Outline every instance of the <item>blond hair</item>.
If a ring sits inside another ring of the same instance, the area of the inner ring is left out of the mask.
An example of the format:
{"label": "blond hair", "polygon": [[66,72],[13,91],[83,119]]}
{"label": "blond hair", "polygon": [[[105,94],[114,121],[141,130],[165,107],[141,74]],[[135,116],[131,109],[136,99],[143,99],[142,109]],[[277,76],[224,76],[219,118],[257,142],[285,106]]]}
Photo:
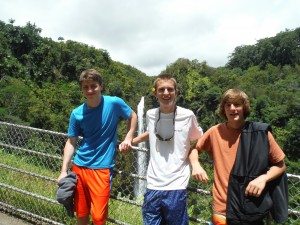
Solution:
{"label": "blond hair", "polygon": [[233,102],[233,103],[237,102],[241,100],[243,105],[244,118],[246,119],[250,114],[250,104],[248,96],[246,93],[238,89],[228,89],[227,92],[226,90],[222,96],[220,104],[218,106],[218,112],[220,117],[226,120],[227,120],[226,114],[225,111],[225,104],[228,102]]}
{"label": "blond hair", "polygon": [[160,74],[154,81],[152,91],[155,92],[157,88],[157,83],[161,80],[171,80],[173,82],[175,90],[177,91],[177,82],[175,78],[174,79],[173,75],[169,74]]}

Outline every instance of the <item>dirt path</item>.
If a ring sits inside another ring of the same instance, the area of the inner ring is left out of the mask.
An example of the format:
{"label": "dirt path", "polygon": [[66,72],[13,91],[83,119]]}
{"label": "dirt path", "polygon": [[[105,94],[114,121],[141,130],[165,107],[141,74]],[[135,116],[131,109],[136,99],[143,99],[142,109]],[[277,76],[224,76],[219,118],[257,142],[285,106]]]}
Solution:
{"label": "dirt path", "polygon": [[0,211],[0,225],[29,225],[31,224],[23,221],[23,220],[16,218],[9,214],[6,214],[2,211]]}

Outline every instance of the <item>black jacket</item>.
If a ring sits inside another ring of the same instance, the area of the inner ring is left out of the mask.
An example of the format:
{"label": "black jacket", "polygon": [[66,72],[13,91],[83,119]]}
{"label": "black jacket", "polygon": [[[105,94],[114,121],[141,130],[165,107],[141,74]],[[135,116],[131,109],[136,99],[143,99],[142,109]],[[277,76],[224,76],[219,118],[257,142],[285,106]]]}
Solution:
{"label": "black jacket", "polygon": [[287,219],[288,213],[288,197],[287,178],[286,173],[283,174],[278,178],[270,182],[268,182],[261,196],[257,198],[252,196],[246,197],[244,193],[249,182],[262,174],[266,173],[269,168],[269,162],[268,160],[269,150],[268,131],[272,131],[269,125],[263,123],[253,122],[247,122],[241,133],[236,159],[232,170],[229,179],[227,198],[226,218],[228,225],[235,224],[245,224],[260,220],[266,216],[270,211],[276,223],[283,223]]}

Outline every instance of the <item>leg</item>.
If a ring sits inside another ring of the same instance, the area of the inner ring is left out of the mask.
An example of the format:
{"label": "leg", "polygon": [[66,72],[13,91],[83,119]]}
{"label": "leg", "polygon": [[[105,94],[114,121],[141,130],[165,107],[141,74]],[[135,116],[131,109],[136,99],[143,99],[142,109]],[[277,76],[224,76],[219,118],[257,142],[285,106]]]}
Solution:
{"label": "leg", "polygon": [[77,225],[89,225],[89,216],[87,216],[85,217],[77,218]]}
{"label": "leg", "polygon": [[162,203],[163,207],[163,214],[166,221],[166,224],[173,224],[188,225],[188,217],[186,200],[187,196],[186,190],[174,190],[172,191],[164,191]]}
{"label": "leg", "polygon": [[111,176],[111,170],[109,169],[98,169],[96,170],[90,170],[88,185],[91,198],[91,210],[92,220],[94,225],[104,225],[106,222],[108,215],[108,206],[110,194]]}
{"label": "leg", "polygon": [[160,225],[164,224],[162,216],[161,205],[161,191],[151,190],[147,189],[144,196],[144,202],[142,208],[142,212],[144,225]]}
{"label": "leg", "polygon": [[86,181],[85,168],[79,167],[75,165],[74,164],[72,169],[77,175],[77,177],[78,181],[75,189],[74,202],[74,211],[76,212],[77,220],[77,224],[80,225],[85,225],[89,223],[90,207],[90,203],[91,201],[89,193],[86,185]]}

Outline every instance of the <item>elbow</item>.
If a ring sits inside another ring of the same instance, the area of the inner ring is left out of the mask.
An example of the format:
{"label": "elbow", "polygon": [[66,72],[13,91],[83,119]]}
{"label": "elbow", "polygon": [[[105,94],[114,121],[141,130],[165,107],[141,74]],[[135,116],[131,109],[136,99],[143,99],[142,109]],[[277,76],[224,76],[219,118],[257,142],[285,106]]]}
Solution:
{"label": "elbow", "polygon": [[281,161],[274,165],[277,166],[279,169],[280,167],[280,169],[282,173],[285,171],[286,171],[286,165],[284,161],[284,160]]}
{"label": "elbow", "polygon": [[282,167],[283,171],[286,171],[286,165],[284,161],[283,162],[283,166]]}
{"label": "elbow", "polygon": [[135,111],[133,110],[132,109],[131,116],[136,122],[137,120],[137,115]]}

